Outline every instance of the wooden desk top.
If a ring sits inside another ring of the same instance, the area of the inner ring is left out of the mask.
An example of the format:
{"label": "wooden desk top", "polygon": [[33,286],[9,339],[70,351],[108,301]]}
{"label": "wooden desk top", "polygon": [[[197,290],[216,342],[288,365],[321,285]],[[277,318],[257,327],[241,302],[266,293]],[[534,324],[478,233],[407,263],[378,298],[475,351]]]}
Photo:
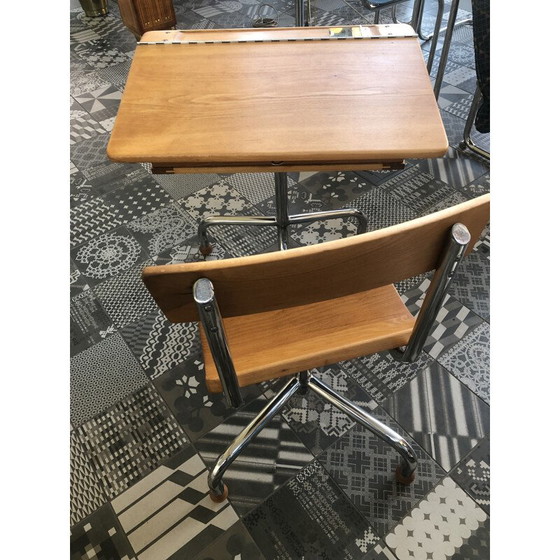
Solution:
{"label": "wooden desk top", "polygon": [[[396,162],[405,158],[441,157],[447,151],[448,143],[417,37],[378,37],[390,33],[414,36],[414,30],[405,24],[359,27],[366,37],[359,40],[329,38],[333,31],[328,27],[175,31],[158,31],[145,33],[137,47],[107,150],[110,159],[120,162],[149,162],[158,167],[184,168],[188,171],[270,171],[290,169],[372,169],[372,162]],[[323,40],[302,41],[305,36]]]}

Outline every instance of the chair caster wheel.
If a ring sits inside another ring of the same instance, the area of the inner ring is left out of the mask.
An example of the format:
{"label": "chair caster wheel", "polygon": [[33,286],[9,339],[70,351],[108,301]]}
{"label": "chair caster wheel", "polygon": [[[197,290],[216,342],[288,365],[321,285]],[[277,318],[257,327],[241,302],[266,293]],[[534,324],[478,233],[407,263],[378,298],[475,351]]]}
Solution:
{"label": "chair caster wheel", "polygon": [[398,465],[395,472],[395,478],[398,483],[405,485],[410,485],[415,479],[415,472],[412,472],[408,477],[404,477],[402,474],[401,465]]}
{"label": "chair caster wheel", "polygon": [[222,494],[217,496],[212,493],[212,490],[210,493],[210,497],[213,502],[220,503],[224,501],[228,497],[229,491],[227,485],[224,484],[224,490]]}
{"label": "chair caster wheel", "polygon": [[213,249],[213,246],[209,244],[210,245],[204,246],[200,246],[199,249],[201,255],[206,256],[210,255]]}

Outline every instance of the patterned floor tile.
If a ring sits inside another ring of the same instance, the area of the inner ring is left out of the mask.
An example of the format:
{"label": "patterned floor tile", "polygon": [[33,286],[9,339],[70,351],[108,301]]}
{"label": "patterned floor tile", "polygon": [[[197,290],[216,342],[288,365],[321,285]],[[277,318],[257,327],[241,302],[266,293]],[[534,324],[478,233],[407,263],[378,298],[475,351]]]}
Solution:
{"label": "patterned floor tile", "polygon": [[359,210],[366,216],[368,223],[368,231],[372,231],[408,221],[415,218],[416,216],[413,210],[395,198],[389,195],[379,187],[375,188],[353,200],[347,206],[350,208],[355,208]]}
{"label": "patterned floor tile", "polygon": [[[316,455],[333,443],[356,424],[350,417],[311,391],[304,395],[295,394],[282,411],[282,415],[301,440],[312,453]],[[336,392],[368,412],[373,414],[377,405],[366,391],[338,366],[332,366],[311,371],[316,377],[328,385]],[[264,392],[268,398],[273,396],[274,392]]]}
{"label": "patterned floor tile", "polygon": [[121,273],[102,282],[94,287],[94,292],[117,329],[120,329],[131,323],[136,321],[157,309],[155,302],[140,278],[144,267],[153,265],[153,260],[144,261]]}
{"label": "patterned floor tile", "polygon": [[399,455],[395,450],[376,435],[360,425],[349,431],[317,458],[360,512],[371,524],[377,533],[382,537],[407,514],[416,503],[430,491],[446,473],[437,464],[382,408],[378,407],[375,413],[376,418],[407,438],[417,455],[418,461],[415,480],[409,487],[395,482],[395,471],[401,460]]}
{"label": "patterned floor tile", "polygon": [[321,172],[314,174],[307,179],[301,182],[301,186],[314,195],[316,195],[322,200],[328,200],[328,208],[338,208],[346,206],[347,202],[370,190],[371,188],[371,183],[361,176],[351,172],[333,172],[331,173]]}
{"label": "patterned floor tile", "polygon": [[[445,110],[454,105],[455,103],[463,101],[469,97],[469,93],[462,89],[448,83],[441,84],[442,85],[438,99],[438,103],[439,107]],[[449,111],[451,114],[455,114],[464,119],[467,117],[459,114],[455,111]]]}
{"label": "patterned floor tile", "polygon": [[[470,538],[481,531],[485,531],[487,540],[487,514],[449,478],[445,478],[395,529],[384,538],[398,558],[453,559],[477,558],[488,560],[489,547],[481,542],[482,534],[478,536],[478,543],[469,545]],[[480,556],[471,554],[476,547],[487,552]],[[455,556],[460,550],[461,554]]]}
{"label": "patterned floor tile", "polygon": [[[234,216],[259,215],[263,213],[253,205],[230,185],[226,180],[222,179],[217,183],[199,190],[189,197],[177,201],[197,223],[205,217],[225,215]],[[276,238],[275,228],[269,228],[238,226],[217,226],[209,229],[209,238],[215,238],[232,256],[243,256],[261,252],[264,248],[273,244]]]}
{"label": "patterned floor tile", "polygon": [[420,373],[408,384],[400,389],[384,402],[383,406],[414,438],[448,472],[485,437],[489,434],[490,415],[488,405],[473,393],[439,364],[435,363]]}
{"label": "patterned floor tile", "polygon": [[101,341],[116,332],[111,320],[104,311],[100,303],[91,290],[85,290],[70,299],[70,355],[72,356]]}
{"label": "patterned floor tile", "polygon": [[471,183],[467,185],[461,189],[469,198],[474,198],[490,192],[490,173],[486,173],[479,177]]}
{"label": "patterned floor tile", "polygon": [[381,187],[385,193],[410,209],[415,217],[429,214],[441,208],[449,207],[466,200],[456,189],[431,175],[430,173],[424,172],[419,165],[406,170],[394,178],[384,182]]}
{"label": "patterned floor tile", "polygon": [[70,238],[70,246],[74,247],[95,239],[95,237],[101,235],[118,226],[122,223],[116,211],[101,197],[97,197],[92,200],[87,201],[70,210],[70,225],[71,229]]}
{"label": "patterned floor tile", "polygon": [[364,389],[372,396],[376,403],[380,403],[408,382],[434,360],[423,352],[416,362],[409,363],[396,361],[387,351],[346,361],[341,363],[342,368]]}
{"label": "patterned floor tile", "polygon": [[93,42],[78,44],[75,49],[76,54],[93,67],[97,69],[107,68],[107,67],[127,61],[130,58],[124,53],[118,49],[113,47],[104,39]]}
{"label": "patterned floor tile", "polygon": [[72,357],[70,363],[70,418],[74,426],[78,426],[117,402],[130,393],[146,385],[148,381],[144,373],[125,343],[118,333]]}
{"label": "patterned floor tile", "polygon": [[166,250],[193,236],[196,232],[197,227],[193,219],[184,212],[176,203],[163,207],[155,211],[127,224],[127,229],[130,230],[143,247],[147,250],[150,256],[154,257]]}
{"label": "patterned floor tile", "polygon": [[[312,460],[313,456],[305,447],[293,431],[280,415],[276,415],[257,437],[249,445],[227,470],[224,479],[229,488],[229,498],[239,515],[243,515],[259,504]],[[267,402],[264,397],[258,397],[239,409],[218,426],[194,443],[209,468],[213,465],[218,456],[227,448],[239,432],[260,412]]]}
{"label": "patterned floor tile", "polygon": [[[483,322],[482,318],[453,297],[447,295],[441,308],[437,315],[432,328],[424,346],[424,351],[435,359],[455,344],[471,330]],[[406,292],[404,299],[409,310],[415,317],[424,301],[425,294],[431,281],[427,278],[415,288]]]}
{"label": "patterned floor tile", "polygon": [[188,439],[171,415],[161,398],[150,384],[118,400],[116,404],[82,424],[76,431],[82,442],[89,461],[96,470],[107,495],[112,499],[152,472],[166,458],[176,453],[188,444]]}
{"label": "patterned floor tile", "polygon": [[[274,197],[275,187],[273,173],[237,173],[228,177],[227,182],[232,185],[235,189],[239,193],[253,204],[257,204],[267,199]],[[295,182],[288,176],[288,185],[290,186]]]}
{"label": "patterned floor tile", "polygon": [[71,255],[82,275],[90,285],[94,285],[129,269],[141,261],[146,260],[148,256],[142,249],[140,244],[123,226],[109,233],[99,235],[90,241],[71,251]]}
{"label": "patterned floor tile", "polygon": [[490,321],[490,262],[487,255],[482,251],[473,251],[466,257],[457,269],[448,293],[484,319]]}
{"label": "patterned floor tile", "polygon": [[187,446],[162,464],[142,480],[131,487],[111,502],[120,523],[137,555],[138,560],[161,560],[175,558],[191,558],[223,535],[238,521],[238,517],[227,500],[219,504],[210,499],[206,478],[208,473],[201,458],[191,446]]}
{"label": "patterned floor tile", "polygon": [[98,121],[84,114],[85,115],[76,115],[71,118],[70,125],[70,144],[74,144],[74,143],[92,139],[97,135],[106,133],[106,129],[98,123]]}
{"label": "patterned floor tile", "polygon": [[182,199],[187,197],[199,190],[214,184],[220,180],[219,174],[189,174],[154,174],[153,178],[176,200]]}
{"label": "patterned floor tile", "polygon": [[212,251],[210,255],[204,256],[199,251],[200,244],[197,236],[190,238],[170,249],[164,251],[155,257],[154,256],[155,265],[174,264],[189,262],[206,261],[218,260],[232,257],[221,245],[214,241],[212,244]]}
{"label": "patterned floor tile", "polygon": [[131,64],[131,59],[121,62],[121,63],[97,70],[97,73],[102,80],[120,88],[126,83]]}
{"label": "patterned floor tile", "polygon": [[317,461],[313,461],[279,490],[246,516],[243,520],[249,532],[266,558],[274,558],[280,560],[292,560],[298,558],[320,558],[327,560],[359,558],[379,545],[379,537],[367,522],[352,505]]}
{"label": "patterned floor tile", "polygon": [[453,147],[458,147],[463,140],[466,121],[444,110],[440,111],[440,112],[447,136],[449,145]]}
{"label": "patterned floor tile", "polygon": [[490,515],[490,441],[486,438],[471,451],[450,473],[455,482],[468,493],[487,514]]}
{"label": "patterned floor tile", "polygon": [[225,560],[266,560],[245,527],[242,521],[240,520],[234,524],[222,535],[217,538],[197,556],[192,560],[212,560],[216,559]]}
{"label": "patterned floor tile", "polygon": [[98,121],[100,121],[110,116],[115,116],[123,93],[113,85],[105,87],[78,95],[75,99],[84,109]]}
{"label": "patterned floor tile", "polygon": [[158,308],[150,310],[142,319],[133,323],[131,322],[121,330],[121,334],[137,358],[147,375],[153,380],[172,368],[181,363],[190,356],[199,354],[200,346],[197,322],[181,323],[172,323],[168,321]]}
{"label": "patterned floor tile", "polygon": [[76,96],[88,91],[92,91],[102,87],[110,85],[110,83],[106,81],[88,65],[84,64],[88,71],[79,71],[75,70],[70,73],[71,82],[70,89],[70,93],[72,96]]}
{"label": "patterned floor tile", "polygon": [[141,176],[137,176],[133,184],[120,187],[105,195],[105,202],[110,206],[122,223],[127,223],[133,221],[153,212],[173,202],[171,196],[160,186],[155,181],[147,172]]}
{"label": "patterned floor tile", "polygon": [[105,134],[98,134],[89,139],[73,143],[70,148],[70,157],[73,163],[77,166],[80,171],[83,171],[89,167],[93,167],[108,161],[107,153],[106,153],[109,136],[106,132]]}
{"label": "patterned floor tile", "polygon": [[135,560],[134,552],[124,534],[110,505],[106,504],[88,518],[72,528],[70,543],[70,560]]}
{"label": "patterned floor tile", "polygon": [[445,158],[436,158],[428,160],[424,160],[419,164],[418,169],[435,178],[455,188],[460,189],[488,172],[488,165],[484,165],[472,159],[466,157],[459,151],[451,149]]}
{"label": "patterned floor tile", "polygon": [[[204,366],[200,352],[193,352],[193,355],[178,365],[170,369],[155,379],[154,384],[168,405],[177,421],[188,435],[191,441],[195,442],[224,421],[228,417],[236,411],[227,406],[223,393],[210,393],[206,386]],[[249,386],[240,390],[245,403],[249,402],[261,394],[255,386]]]}
{"label": "patterned floor tile", "polygon": [[70,521],[73,526],[99,508],[106,502],[106,498],[104,494],[100,483],[95,472],[89,463],[81,444],[73,430],[70,435]]}
{"label": "patterned floor tile", "polygon": [[490,403],[490,324],[483,323],[469,333],[448,351],[440,356],[438,361],[485,402]]}

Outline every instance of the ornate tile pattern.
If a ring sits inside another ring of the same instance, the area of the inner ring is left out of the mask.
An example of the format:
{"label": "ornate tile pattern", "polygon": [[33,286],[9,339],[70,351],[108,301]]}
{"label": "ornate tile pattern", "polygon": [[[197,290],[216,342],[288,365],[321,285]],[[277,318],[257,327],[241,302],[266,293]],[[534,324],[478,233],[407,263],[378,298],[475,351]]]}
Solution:
{"label": "ornate tile pattern", "polygon": [[142,270],[147,266],[153,265],[153,260],[142,262],[123,272],[97,285],[93,290],[115,326],[119,329],[157,309],[156,304],[141,280]]}
{"label": "ornate tile pattern", "polygon": [[121,332],[128,345],[136,356],[147,375],[153,380],[194,354],[198,355],[200,347],[197,323],[172,323],[168,321],[158,308],[145,316],[142,320],[124,327]]}
{"label": "ornate tile pattern", "polygon": [[[280,415],[276,415],[263,430],[247,447],[228,469],[223,479],[229,487],[229,498],[238,513],[243,515],[259,504],[313,459],[313,455],[306,449],[293,431]],[[194,444],[210,469],[218,457],[231,443],[236,436],[262,409],[267,404],[264,396],[253,400],[226,418],[224,422],[199,439]]]}
{"label": "ornate tile pattern", "polygon": [[90,465],[78,439],[73,431],[70,433],[70,517],[71,525],[74,525],[99,508],[106,502],[106,498],[104,494],[96,474],[91,465]]}
{"label": "ornate tile pattern", "polygon": [[189,445],[158,467],[149,475],[117,497],[111,502],[120,523],[137,555],[139,560],[159,560],[165,558],[191,558],[225,533],[239,518],[227,500],[218,504],[211,500],[206,480],[208,473],[201,458]]}
{"label": "ornate tile pattern", "polygon": [[471,453],[462,460],[450,473],[451,477],[468,493],[487,514],[490,514],[490,443],[489,439],[484,439],[481,443],[474,448]]}
{"label": "ornate tile pattern", "polygon": [[379,537],[372,528],[329,477],[323,468],[317,461],[313,461],[272,496],[243,518],[245,524],[251,535],[266,558],[289,560],[297,558],[320,558],[333,560],[343,558],[360,558],[379,544]]}
{"label": "ornate tile pattern", "polygon": [[148,381],[144,373],[121,337],[118,333],[70,358],[70,417],[73,424],[77,426],[116,403],[131,392],[145,386]]}
{"label": "ornate tile pattern", "polygon": [[[445,478],[408,516],[385,537],[386,542],[399,558],[439,558],[443,560],[454,557],[455,553],[462,551],[456,558],[475,558],[475,555],[466,554],[470,538],[484,527],[487,520],[487,514],[454,483],[451,478]],[[480,541],[477,546],[489,553],[489,546],[482,548]],[[487,554],[479,558],[490,558]]]}
{"label": "ornate tile pattern", "polygon": [[460,382],[437,363],[434,363],[383,403],[384,408],[427,450],[446,471],[450,470],[479,442],[489,434],[490,415],[488,405],[475,395]]}
{"label": "ornate tile pattern", "polygon": [[95,467],[108,497],[113,498],[153,471],[161,461],[183,448],[189,441],[178,425],[157,393],[149,384],[139,390],[121,399],[114,405],[81,425],[76,431],[83,443],[88,460]]}
{"label": "ornate tile pattern", "polygon": [[135,555],[118,522],[110,505],[106,504],[88,518],[73,527],[71,531],[70,548],[70,560],[135,560]]}
{"label": "ornate tile pattern", "polygon": [[382,537],[409,512],[416,502],[428,493],[445,474],[439,465],[379,406],[374,415],[379,420],[407,438],[417,455],[418,461],[415,480],[409,487],[395,482],[395,471],[400,462],[400,457],[396,451],[376,435],[360,425],[349,431],[317,458],[350,499],[354,505],[371,524],[377,533]]}

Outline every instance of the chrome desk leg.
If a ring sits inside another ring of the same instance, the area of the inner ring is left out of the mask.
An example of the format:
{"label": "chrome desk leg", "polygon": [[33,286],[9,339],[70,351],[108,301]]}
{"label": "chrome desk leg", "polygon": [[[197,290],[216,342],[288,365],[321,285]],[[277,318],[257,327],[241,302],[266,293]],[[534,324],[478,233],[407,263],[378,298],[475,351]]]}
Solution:
{"label": "chrome desk leg", "polygon": [[276,216],[216,216],[204,218],[198,226],[198,233],[201,255],[209,255],[213,249],[209,241],[207,231],[210,226],[219,225],[271,226],[277,226],[278,245],[280,250],[288,250],[288,240],[289,236],[288,229],[289,225],[307,223],[322,219],[347,218],[355,218],[358,223],[358,234],[364,233],[367,229],[367,219],[362,212],[356,209],[341,209],[329,211],[313,212],[306,214],[288,215],[288,185],[286,172],[274,172]]}
{"label": "chrome desk leg", "polygon": [[272,419],[275,414],[279,412],[292,395],[300,388],[300,382],[298,377],[293,377],[283,388],[263,409],[253,420],[235,439],[225,451],[220,455],[208,476],[208,483],[210,490],[210,496],[213,501],[220,502],[226,499],[228,494],[227,488],[222,481],[222,477],[227,469],[235,459],[243,450],[266,425]]}
{"label": "chrome desk leg", "polygon": [[327,385],[322,382],[314,376],[310,376],[308,380],[308,387],[313,391],[319,395],[366,428],[374,433],[391,446],[400,454],[402,459],[400,467],[397,468],[396,477],[397,481],[406,484],[411,484],[414,480],[417,463],[416,454],[408,442],[396,432],[345,398],[335,392]]}

